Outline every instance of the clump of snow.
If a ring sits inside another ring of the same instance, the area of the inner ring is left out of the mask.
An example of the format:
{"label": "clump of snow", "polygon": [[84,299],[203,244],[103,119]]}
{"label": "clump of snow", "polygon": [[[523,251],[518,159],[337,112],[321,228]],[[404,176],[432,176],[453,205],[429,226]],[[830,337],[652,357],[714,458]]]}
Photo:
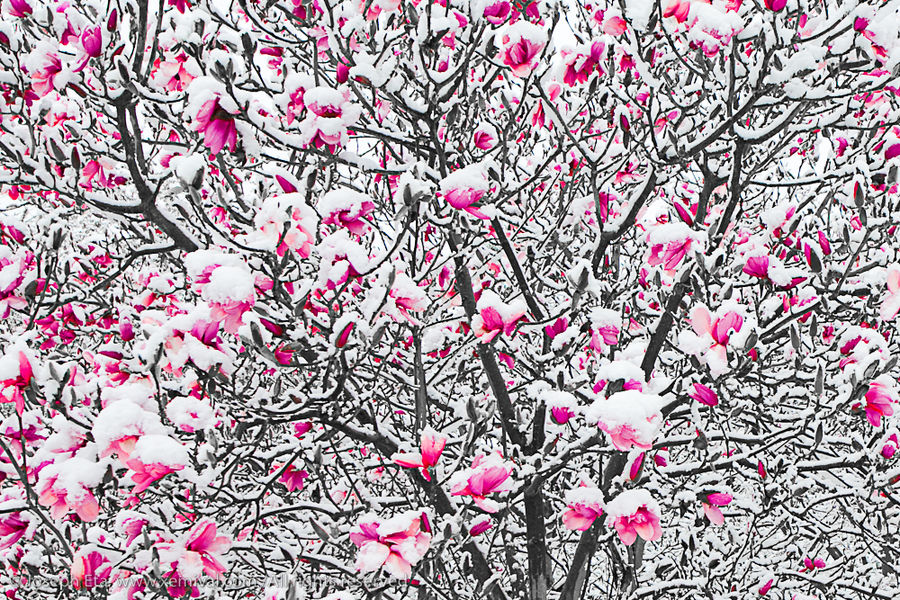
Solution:
{"label": "clump of snow", "polygon": [[158,464],[179,470],[188,464],[188,452],[182,444],[166,435],[157,434],[143,435],[137,442],[131,455],[145,464]]}
{"label": "clump of snow", "polygon": [[104,450],[113,442],[127,436],[140,436],[144,434],[155,434],[164,432],[162,425],[157,414],[149,412],[137,404],[126,399],[108,404],[93,421],[92,434],[96,443]]}
{"label": "clump of snow", "polygon": [[169,402],[166,408],[166,415],[175,426],[186,432],[191,433],[214,425],[216,421],[213,409],[207,401],[190,396],[176,397]]}
{"label": "clump of snow", "polygon": [[651,512],[655,514],[660,514],[660,508],[658,503],[652,496],[649,491],[643,489],[625,490],[606,505],[606,513],[610,521],[614,520],[619,517],[634,515],[641,507],[645,507]]}

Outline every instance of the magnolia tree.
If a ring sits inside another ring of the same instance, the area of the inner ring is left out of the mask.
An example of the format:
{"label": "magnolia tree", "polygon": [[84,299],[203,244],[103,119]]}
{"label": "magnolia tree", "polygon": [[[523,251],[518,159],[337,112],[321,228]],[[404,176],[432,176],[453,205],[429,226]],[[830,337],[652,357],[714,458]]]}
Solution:
{"label": "magnolia tree", "polygon": [[0,221],[0,582],[8,598],[524,599],[677,598],[897,598],[900,443],[894,412],[898,383],[900,167],[900,0],[440,0],[3,0],[0,22],[0,183],[3,193]]}

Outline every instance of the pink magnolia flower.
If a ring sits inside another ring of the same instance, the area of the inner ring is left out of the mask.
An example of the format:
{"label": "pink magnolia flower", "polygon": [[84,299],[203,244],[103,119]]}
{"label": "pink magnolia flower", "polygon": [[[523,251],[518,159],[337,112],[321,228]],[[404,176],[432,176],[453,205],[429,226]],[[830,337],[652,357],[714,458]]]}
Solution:
{"label": "pink magnolia flower", "polygon": [[159,545],[161,559],[170,562],[180,575],[188,580],[194,580],[205,574],[210,577],[216,578],[221,576],[226,570],[224,555],[231,547],[231,540],[225,536],[217,536],[217,525],[209,519],[205,518],[198,521],[183,538],[176,543],[167,543]]}
{"label": "pink magnolia flower", "polygon": [[497,140],[497,135],[493,127],[483,126],[474,132],[473,137],[473,142],[476,147],[482,150],[487,151],[491,149],[495,144]]}
{"label": "pink magnolia flower", "polygon": [[131,476],[132,481],[136,484],[131,493],[135,496],[140,494],[147,489],[156,481],[177,470],[168,466],[157,463],[153,463],[146,465],[139,460],[135,459],[131,459],[125,463],[133,473]]}
{"label": "pink magnolia flower", "polygon": [[155,68],[151,73],[151,80],[153,84],[162,88],[170,92],[181,92],[195,78],[187,69],[188,56],[183,52],[166,61],[158,59],[154,62]]}
{"label": "pink magnolia flower", "polygon": [[113,566],[107,558],[95,550],[85,551],[79,550],[73,559],[70,569],[71,580],[75,589],[89,589],[101,584],[109,578]]}
{"label": "pink magnolia flower", "polygon": [[823,559],[817,558],[814,559],[809,557],[805,557],[803,561],[804,567],[800,572],[811,571],[818,569],[825,568],[826,564]]}
{"label": "pink magnolia flower", "polygon": [[555,423],[562,425],[566,423],[576,415],[569,407],[561,406],[555,406],[550,408],[551,416]]}
{"label": "pink magnolia flower", "polygon": [[357,235],[363,235],[368,229],[369,225],[366,219],[375,208],[375,204],[364,196],[342,192],[337,192],[335,197],[339,201],[328,203],[324,202],[326,198],[331,197],[333,193],[326,194],[320,202],[320,208],[326,216],[322,220],[322,224],[330,224],[344,228]]}
{"label": "pink magnolia flower", "polygon": [[479,190],[472,188],[458,188],[447,191],[442,195],[453,208],[464,210],[477,218],[486,220],[490,217],[481,212],[476,204],[478,203],[485,194],[487,190]]}
{"label": "pink magnolia flower", "polygon": [[613,16],[606,20],[603,25],[602,29],[604,33],[616,37],[622,35],[627,29],[627,24],[623,18],[618,16]]}
{"label": "pink magnolia flower", "polygon": [[769,256],[756,256],[748,259],[742,270],[744,273],[761,279],[768,279],[769,261]]}
{"label": "pink magnolia flower", "polygon": [[495,25],[502,25],[509,18],[511,11],[510,3],[505,0],[501,0],[492,4],[484,8],[484,16],[489,22]]}
{"label": "pink magnolia flower", "polygon": [[536,65],[536,58],[546,44],[546,32],[536,25],[524,21],[520,21],[511,27],[503,37],[500,53],[500,57],[503,63],[511,68],[513,74],[523,78],[529,76]]}
{"label": "pink magnolia flower", "polygon": [[237,131],[235,123],[235,117],[220,106],[219,98],[212,98],[203,104],[195,119],[197,131],[204,135],[204,144],[210,151],[214,155],[218,154],[224,147],[228,146],[229,151],[234,152],[237,140]]}
{"label": "pink magnolia flower", "polygon": [[349,101],[349,92],[320,86],[306,90],[303,95],[303,102],[308,110],[306,118],[300,123],[302,143],[317,148],[326,148],[333,154],[347,143],[347,126],[354,124],[360,115],[361,109]]}
{"label": "pink magnolia flower", "polygon": [[68,487],[57,486],[58,476],[53,476],[38,484],[38,503],[42,506],[49,508],[51,516],[55,519],[61,519],[72,510],[85,522],[95,521],[99,515],[99,504],[90,490],[82,487],[74,492]]}
{"label": "pink magnolia flower", "polygon": [[652,497],[647,490],[627,490],[621,493],[606,506],[607,518],[607,526],[614,527],[624,545],[632,545],[639,536],[646,541],[654,541],[660,539],[662,535],[660,524],[660,509],[658,504]]}
{"label": "pink magnolia flower", "polygon": [[775,12],[779,12],[785,8],[787,0],[764,0],[764,4],[766,8]]}
{"label": "pink magnolia flower", "polygon": [[420,452],[412,453],[398,453],[393,456],[392,460],[401,466],[407,468],[416,468],[421,469],[422,475],[427,481],[431,481],[431,468],[436,465],[445,446],[448,439],[427,428],[421,435]]}
{"label": "pink magnolia flower", "polygon": [[880,312],[880,316],[883,321],[888,321],[894,319],[900,310],[900,267],[894,265],[888,268],[887,275],[887,292],[884,297]]}
{"label": "pink magnolia flower", "polygon": [[588,48],[582,48],[581,51],[569,53],[564,57],[565,61],[565,67],[563,77],[563,82],[570,86],[574,86],[579,83],[586,83],[596,67],[602,73],[602,68],[600,65],[606,48],[604,42],[596,41]]}
{"label": "pink magnolia flower", "polygon": [[662,416],[660,412],[662,401],[659,396],[644,393],[636,389],[631,389],[615,393],[608,398],[595,401],[585,412],[585,418],[590,422],[595,422],[609,437],[611,443],[617,450],[626,451],[636,448],[643,450],[651,449],[662,422]]}
{"label": "pink magnolia flower", "polygon": [[729,505],[733,498],[730,494],[718,492],[707,494],[706,501],[701,503],[705,514],[712,524],[721,525],[724,523],[724,515],[719,507]]}
{"label": "pink magnolia flower", "polygon": [[484,290],[481,294],[477,306],[479,313],[473,316],[471,325],[473,333],[478,337],[481,343],[489,343],[501,332],[508,336],[512,334],[518,321],[523,319],[527,309],[523,301],[516,301],[508,304],[504,302],[492,290]]}
{"label": "pink magnolia flower", "polygon": [[24,537],[28,529],[29,521],[23,520],[21,512],[13,512],[2,516],[0,519],[0,550],[4,550],[11,547]]}
{"label": "pink magnolia flower", "polygon": [[356,564],[357,570],[363,573],[375,571],[384,568],[390,575],[402,579],[410,579],[412,572],[412,566],[418,563],[426,554],[431,542],[431,534],[422,530],[424,514],[410,511],[382,521],[374,516],[361,520],[350,534],[350,539],[359,549]]}
{"label": "pink magnolia flower", "polygon": [[685,239],[672,241],[665,244],[656,244],[652,246],[650,256],[646,262],[651,266],[662,265],[667,272],[673,272],[689,251],[693,241],[690,237]]}
{"label": "pink magnolia flower", "polygon": [[304,469],[298,469],[289,464],[279,478],[278,481],[285,485],[285,486],[289,492],[298,491],[302,490],[304,486],[304,481],[310,474]]}
{"label": "pink magnolia flower", "polygon": [[893,457],[900,446],[900,439],[898,439],[898,435],[895,433],[889,437],[887,441],[882,448],[881,453],[884,458],[889,459]]}
{"label": "pink magnolia flower", "polygon": [[667,6],[663,14],[664,18],[673,17],[680,23],[684,23],[688,19],[690,10],[690,0],[672,0]]}
{"label": "pink magnolia flower", "polygon": [[866,418],[873,427],[880,427],[882,416],[890,416],[894,414],[891,404],[894,402],[895,393],[891,386],[890,382],[885,378],[881,378],[869,384],[869,388],[865,395],[865,407]]}
{"label": "pink magnolia flower", "polygon": [[733,311],[729,311],[720,317],[714,318],[705,306],[699,305],[694,310],[690,320],[693,330],[703,343],[711,342],[707,349],[700,356],[709,366],[713,374],[722,373],[727,369],[728,362],[726,348],[732,332],[739,332],[743,324],[743,319],[741,315]]}
{"label": "pink magnolia flower", "polygon": [[81,39],[82,47],[85,53],[90,57],[99,57],[102,52],[102,32],[100,27],[88,27],[82,32]]}
{"label": "pink magnolia flower", "polygon": [[565,424],[575,416],[578,409],[578,401],[573,395],[567,392],[555,390],[546,390],[540,393],[540,398],[546,405],[550,412],[550,416],[555,423],[559,425]]}
{"label": "pink magnolia flower", "polygon": [[455,473],[450,482],[451,494],[457,496],[470,496],[478,507],[489,513],[497,512],[500,508],[500,503],[486,497],[490,494],[506,491],[512,489],[505,484],[510,476],[514,466],[496,453],[489,456],[479,455],[473,460],[471,468]]}
{"label": "pink magnolia flower", "polygon": [[765,595],[769,592],[772,587],[774,583],[774,579],[770,578],[764,583],[759,587],[758,592],[761,595]]}
{"label": "pink magnolia flower", "polygon": [[32,14],[33,10],[31,6],[24,0],[9,0],[10,10],[10,14],[15,17],[22,18],[26,17],[28,15]]}
{"label": "pink magnolia flower", "polygon": [[17,372],[14,377],[0,380],[0,402],[5,403],[13,403],[18,414],[22,415],[25,405],[25,399],[24,392],[30,385],[33,378],[33,369],[25,352],[19,351],[15,358],[8,356],[4,358],[4,362],[17,362],[17,368],[13,367]]}
{"label": "pink magnolia flower", "polygon": [[132,472],[131,478],[136,484],[132,491],[132,496],[136,497],[154,483],[169,474],[184,469],[189,460],[186,449],[177,441],[167,435],[157,434],[141,435],[134,445],[132,450],[127,459],[123,461]]}
{"label": "pink magnolia flower", "polygon": [[100,27],[89,27],[83,31],[80,38],[82,47],[84,54],[78,64],[72,71],[78,72],[84,69],[87,65],[91,58],[99,57],[102,53],[102,31]]}
{"label": "pink magnolia flower", "polygon": [[52,92],[55,88],[55,78],[62,70],[62,64],[60,58],[54,54],[48,54],[45,58],[43,65],[32,73],[32,89],[40,98]]}
{"label": "pink magnolia flower", "polygon": [[694,391],[688,395],[702,404],[712,407],[717,405],[719,401],[716,393],[708,387],[698,383],[693,384]]}
{"label": "pink magnolia flower", "polygon": [[603,514],[602,492],[596,487],[583,485],[566,491],[565,499],[567,508],[563,513],[562,518],[564,526],[570,530],[584,531],[590,528],[594,521]]}

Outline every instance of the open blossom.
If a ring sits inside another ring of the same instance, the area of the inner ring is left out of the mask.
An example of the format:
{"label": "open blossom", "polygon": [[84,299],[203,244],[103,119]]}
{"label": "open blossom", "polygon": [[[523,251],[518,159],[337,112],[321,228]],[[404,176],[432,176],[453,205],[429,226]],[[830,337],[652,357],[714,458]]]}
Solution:
{"label": "open blossom", "polygon": [[473,142],[476,147],[482,150],[487,151],[491,149],[496,144],[498,137],[496,130],[491,124],[482,124],[475,132],[473,135]]}
{"label": "open blossom", "polygon": [[602,492],[598,488],[591,486],[582,486],[568,490],[565,496],[565,500],[567,507],[562,516],[564,526],[570,530],[585,531],[593,524],[595,520],[603,514]]}
{"label": "open blossom", "polygon": [[26,17],[28,15],[32,14],[33,10],[26,0],[9,0],[10,14],[15,17],[22,18]]}
{"label": "open blossom", "polygon": [[221,576],[225,572],[227,563],[223,555],[232,547],[230,537],[218,535],[216,523],[205,517],[199,521],[183,536],[178,541],[162,543],[157,545],[161,561],[171,564],[180,576],[188,580],[194,580],[205,574],[209,577],[216,578]]}
{"label": "open blossom", "polygon": [[5,515],[0,515],[0,550],[3,550],[14,545],[26,535],[30,521],[22,519],[23,513],[13,512]]}
{"label": "open blossom", "polygon": [[342,91],[322,86],[307,89],[303,95],[303,103],[308,110],[306,117],[300,124],[302,143],[307,146],[311,145],[316,148],[327,148],[329,152],[335,153],[346,144],[348,139],[347,128],[356,122],[361,112],[361,108],[349,101],[349,94],[347,90]]}
{"label": "open blossom", "polygon": [[626,451],[636,448],[647,450],[651,449],[662,422],[661,410],[663,400],[658,396],[647,394],[635,389],[619,391],[606,399],[599,399],[586,410],[585,417],[589,422],[595,422],[608,435],[611,442],[617,450]]}
{"label": "open blossom", "polygon": [[593,43],[590,47],[580,47],[576,52],[566,52],[564,55],[565,62],[564,67],[563,82],[570,86],[587,82],[595,68],[602,73],[602,69],[599,65],[603,58],[606,48],[603,42],[598,41]]}
{"label": "open blossom", "polygon": [[0,403],[13,403],[17,413],[21,415],[25,406],[25,399],[24,392],[30,385],[33,378],[33,370],[27,355],[21,351],[5,355],[0,361],[0,377],[4,378],[0,380]]}
{"label": "open blossom", "polygon": [[724,516],[720,507],[730,504],[733,498],[730,494],[719,492],[715,492],[707,495],[706,500],[702,505],[704,512],[710,522],[716,525],[722,525],[724,522]]}
{"label": "open blossom", "polygon": [[684,23],[688,19],[690,11],[690,0],[670,0],[663,14],[664,18],[673,17],[680,23]]}
{"label": "open blossom", "polygon": [[27,301],[21,294],[19,290],[25,279],[25,272],[32,261],[26,257],[14,257],[0,256],[0,319],[6,319],[12,310],[21,310],[27,306]]}
{"label": "open blossom", "polygon": [[693,384],[694,391],[689,394],[690,397],[707,406],[712,407],[718,405],[719,400],[717,395],[713,390],[706,386],[698,383]]}
{"label": "open blossom", "polygon": [[418,563],[426,554],[431,542],[431,534],[422,530],[424,513],[410,511],[382,521],[374,516],[362,519],[350,534],[350,539],[359,549],[356,564],[357,570],[363,573],[375,571],[383,567],[390,575],[402,579],[409,579],[412,572],[412,566]]}
{"label": "open blossom", "polygon": [[[188,70],[189,57],[183,52],[166,60],[158,59],[154,62],[155,68],[151,73],[151,82],[155,85],[160,87],[170,92],[181,92],[194,79],[194,75]],[[194,63],[190,63],[192,67]]]}
{"label": "open blossom", "polygon": [[[75,512],[84,522],[91,522],[97,519],[99,515],[99,505],[92,492],[83,485],[78,485],[76,490],[71,486],[61,486],[57,476],[42,479],[38,486],[38,503],[42,506],[49,508],[51,516],[56,519],[61,519],[70,512]],[[73,464],[66,468],[76,468]]]}
{"label": "open blossom", "polygon": [[618,344],[618,338],[622,324],[622,320],[619,314],[611,310],[597,307],[591,311],[591,335],[589,347],[596,352],[604,352],[607,347],[611,347]]}
{"label": "open blossom", "polygon": [[87,551],[79,550],[74,557],[70,568],[70,572],[73,586],[77,589],[87,589],[99,585],[109,578],[112,569],[112,565],[107,557],[94,550]]}
{"label": "open blossom", "polygon": [[132,495],[137,496],[147,489],[155,482],[169,474],[183,469],[188,463],[188,457],[186,449],[177,441],[166,435],[152,434],[142,436],[135,444],[126,464],[132,472],[131,479],[135,482],[135,486],[132,490]]}
{"label": "open blossom", "polygon": [[890,416],[894,414],[891,406],[895,399],[896,394],[888,378],[882,377],[869,384],[869,388],[864,397],[866,418],[873,427],[880,427],[882,416]]}
{"label": "open blossom", "polygon": [[48,54],[40,68],[35,70],[32,74],[32,89],[40,98],[52,92],[55,88],[55,81],[57,76],[62,70],[62,64],[60,58],[55,54]]}
{"label": "open blossom", "polygon": [[477,164],[455,171],[443,179],[440,184],[440,192],[442,197],[454,208],[465,211],[479,219],[489,219],[490,217],[480,210],[480,201],[490,189],[490,185],[485,170]]}
{"label": "open blossom", "polygon": [[710,371],[715,375],[723,373],[728,368],[728,361],[726,349],[732,334],[741,330],[743,323],[743,317],[735,311],[726,311],[720,316],[713,316],[705,306],[699,305],[694,309],[690,321],[695,335],[684,331],[679,341],[705,363],[710,367]]}
{"label": "open blossom", "polygon": [[506,34],[502,38],[500,56],[503,63],[511,68],[514,75],[524,78],[530,75],[535,66],[539,54],[546,44],[546,32],[538,26],[524,21],[521,21],[510,27]]}
{"label": "open blossom", "polygon": [[350,190],[334,190],[324,195],[319,201],[318,206],[319,210],[324,216],[322,220],[322,224],[330,224],[345,228],[355,235],[362,235],[370,228],[366,219],[375,208],[374,202],[366,196]]}
{"label": "open blossom", "polygon": [[446,444],[447,439],[432,430],[424,430],[421,436],[420,452],[412,453],[398,453],[393,456],[393,461],[403,467],[408,468],[417,468],[421,469],[422,475],[426,480],[431,481],[431,468],[435,466]]}
{"label": "open blossom", "polygon": [[298,491],[302,490],[304,486],[304,481],[310,474],[304,469],[298,469],[292,465],[288,465],[280,476],[278,480],[280,483],[284,484],[289,492]]}
{"label": "open blossom", "polygon": [[647,242],[650,247],[650,253],[647,259],[648,266],[660,266],[667,274],[673,275],[690,251],[698,251],[702,245],[703,237],[683,222],[675,221],[662,224],[654,224],[647,235]]}
{"label": "open blossom", "polygon": [[894,319],[900,310],[900,266],[893,265],[887,270],[887,292],[884,297],[880,312],[881,320],[886,321]]}
{"label": "open blossom", "polygon": [[519,300],[508,304],[504,302],[493,292],[489,290],[484,290],[477,304],[479,313],[472,317],[472,330],[482,343],[488,343],[502,332],[506,335],[511,335],[518,321],[524,318],[526,307],[523,301]]}
{"label": "open blossom", "polygon": [[648,491],[642,489],[638,490],[627,490],[621,493],[606,505],[607,519],[607,526],[614,527],[624,545],[632,545],[639,536],[646,541],[654,541],[660,539],[662,535],[660,524],[660,507]]}
{"label": "open blossom", "polygon": [[490,513],[497,512],[500,508],[500,504],[486,496],[512,489],[507,482],[513,469],[513,465],[497,454],[493,454],[488,456],[480,455],[474,459],[471,468],[455,473],[450,482],[452,496],[471,496],[475,504],[484,511]]}
{"label": "open blossom", "polygon": [[235,151],[237,139],[237,132],[234,115],[221,108],[218,98],[213,98],[206,101],[202,106],[195,119],[197,131],[204,135],[204,144],[210,151],[214,155],[218,154],[226,145],[231,152]]}

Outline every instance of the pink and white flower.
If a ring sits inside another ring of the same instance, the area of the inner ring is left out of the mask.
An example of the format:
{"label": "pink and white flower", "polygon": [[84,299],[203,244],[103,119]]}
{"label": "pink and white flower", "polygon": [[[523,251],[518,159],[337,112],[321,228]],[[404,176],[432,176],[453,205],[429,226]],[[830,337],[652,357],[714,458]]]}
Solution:
{"label": "pink and white flower", "polygon": [[565,497],[567,507],[562,516],[563,524],[568,530],[584,531],[590,528],[594,521],[603,514],[603,500],[601,490],[594,486],[580,486],[567,491]]}
{"label": "pink and white flower", "polygon": [[739,313],[732,310],[720,310],[714,314],[710,313],[709,309],[702,305],[698,305],[694,310],[691,316],[690,322],[694,333],[683,331],[678,339],[681,347],[699,358],[701,362],[707,364],[714,376],[723,373],[728,369],[727,347],[733,334],[740,332],[744,322],[743,317]]}
{"label": "pink and white flower", "polygon": [[662,531],[660,525],[660,507],[647,490],[627,490],[621,493],[606,505],[607,521],[607,526],[614,527],[624,545],[632,545],[639,536],[646,541],[656,541],[662,537]]}
{"label": "pink and white flower", "polygon": [[882,416],[892,416],[894,413],[892,406],[896,401],[896,392],[890,378],[886,376],[882,376],[869,384],[869,388],[864,397],[865,401],[864,407],[867,420],[874,427],[880,427]]}
{"label": "pink and white flower", "polygon": [[472,317],[472,330],[481,343],[489,343],[501,332],[508,336],[512,334],[517,323],[524,318],[527,308],[523,300],[517,300],[508,304],[502,301],[499,296],[490,290],[483,290],[476,306],[480,312]]}
{"label": "pink and white flower", "polygon": [[719,492],[707,494],[706,501],[702,503],[703,510],[709,521],[715,525],[722,525],[724,522],[724,516],[720,507],[730,504],[733,498],[730,494]]}
{"label": "pink and white flower", "polygon": [[456,473],[450,480],[451,494],[457,496],[470,496],[478,507],[489,513],[497,512],[502,506],[496,501],[487,497],[488,495],[512,490],[509,480],[514,467],[510,462],[505,460],[498,454],[492,454],[487,456],[480,455],[475,458],[470,468]]}
{"label": "pink and white flower", "polygon": [[363,573],[376,571],[382,568],[392,576],[402,579],[410,579],[413,565],[417,564],[427,553],[431,540],[431,533],[422,530],[424,514],[416,511],[409,511],[381,521],[376,515],[362,518],[350,535],[350,539],[359,549],[356,564],[357,570]]}
{"label": "pink and white flower", "polygon": [[237,129],[235,123],[235,116],[223,108],[218,97],[206,100],[195,117],[196,130],[203,135],[203,142],[213,155],[218,154],[226,145],[231,152],[235,151],[237,140]]}
{"label": "pink and white flower", "polygon": [[524,21],[520,21],[509,27],[501,39],[500,50],[500,58],[505,65],[509,66],[515,76],[523,78],[529,76],[537,64],[538,56],[546,44],[547,38],[546,31],[537,25]]}
{"label": "pink and white flower", "polygon": [[432,481],[431,470],[436,465],[446,444],[447,438],[430,429],[426,429],[421,435],[420,452],[410,453],[398,453],[393,456],[392,460],[401,466],[407,468],[416,468],[421,469],[422,475],[428,481]]}

